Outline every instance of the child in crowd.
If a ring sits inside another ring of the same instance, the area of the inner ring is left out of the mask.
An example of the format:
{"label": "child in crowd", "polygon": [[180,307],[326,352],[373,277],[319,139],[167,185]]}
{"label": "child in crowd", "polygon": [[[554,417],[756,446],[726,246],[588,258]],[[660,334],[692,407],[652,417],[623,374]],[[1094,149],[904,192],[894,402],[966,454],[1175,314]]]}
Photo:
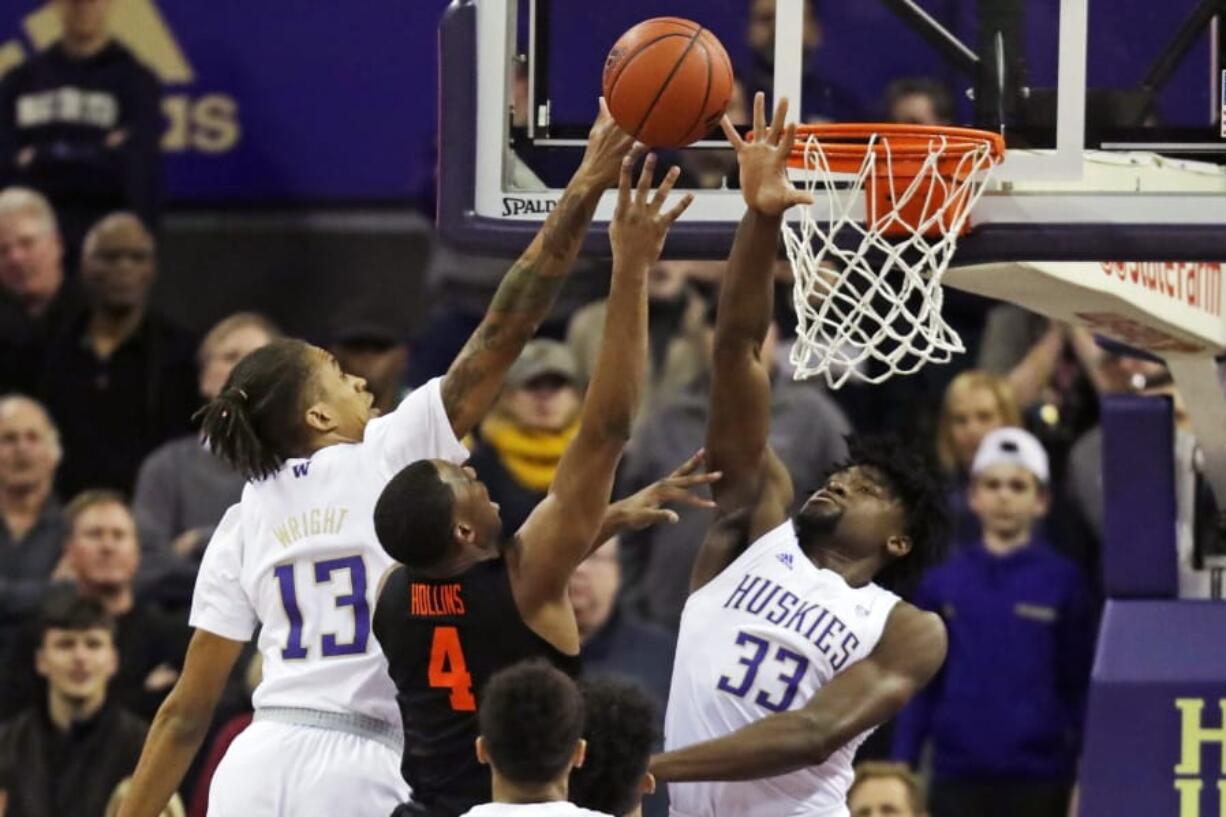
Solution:
{"label": "child in crowd", "polygon": [[943,616],[949,633],[948,658],[939,676],[899,715],[894,736],[894,755],[915,766],[927,740],[933,747],[932,817],[968,817],[990,814],[1000,817],[1064,817],[1075,773],[1092,650],[1093,624],[1088,588],[1077,568],[1049,546],[1036,532],[1048,509],[1049,460],[1039,441],[1021,428],[1006,427],[991,432],[983,439],[972,463],[969,504],[982,526],[982,536],[923,578],[914,603]]}

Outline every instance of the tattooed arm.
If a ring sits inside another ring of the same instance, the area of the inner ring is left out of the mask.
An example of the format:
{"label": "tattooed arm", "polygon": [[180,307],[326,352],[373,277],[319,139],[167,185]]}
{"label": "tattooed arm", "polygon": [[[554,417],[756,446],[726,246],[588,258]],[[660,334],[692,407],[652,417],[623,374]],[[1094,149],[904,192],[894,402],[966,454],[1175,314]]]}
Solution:
{"label": "tattooed arm", "polygon": [[598,117],[591,130],[584,160],[535,238],[504,277],[483,319],[449,369],[442,383],[442,398],[456,436],[463,437],[481,420],[499,393],[506,372],[547,315],[574,262],[602,192],[617,181],[621,163],[634,142],[612,120],[602,98]]}

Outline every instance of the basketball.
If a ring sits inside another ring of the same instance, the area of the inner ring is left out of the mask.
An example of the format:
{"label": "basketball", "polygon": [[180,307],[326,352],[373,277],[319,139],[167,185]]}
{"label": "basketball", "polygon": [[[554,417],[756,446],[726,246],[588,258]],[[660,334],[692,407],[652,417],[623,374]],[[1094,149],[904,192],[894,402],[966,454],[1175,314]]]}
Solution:
{"label": "basketball", "polygon": [[734,79],[730,61],[724,47],[710,31],[689,20],[673,17],[660,17],[638,23],[619,38],[606,59],[603,75],[603,93],[612,116],[621,127],[640,141],[652,147],[676,148],[698,141],[717,126],[730,101]]}

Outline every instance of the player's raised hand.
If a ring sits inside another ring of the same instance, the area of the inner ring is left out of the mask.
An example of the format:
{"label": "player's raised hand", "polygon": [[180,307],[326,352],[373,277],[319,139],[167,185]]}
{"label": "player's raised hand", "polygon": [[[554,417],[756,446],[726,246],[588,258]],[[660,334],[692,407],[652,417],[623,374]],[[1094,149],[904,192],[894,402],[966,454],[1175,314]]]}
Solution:
{"label": "player's raised hand", "polygon": [[588,180],[602,189],[610,187],[617,183],[622,161],[635,143],[634,138],[622,130],[616,123],[609,112],[605,99],[602,96],[599,100],[599,110],[598,115],[589,133],[587,146],[579,170]]}
{"label": "player's raised hand", "polygon": [[679,167],[671,167],[656,191],[652,195],[651,186],[657,158],[652,153],[646,157],[636,185],[632,188],[631,176],[633,166],[644,149],[638,144],[621,163],[617,206],[609,230],[614,260],[648,265],[659,258],[669,228],[693,201],[693,195],[688,193],[669,209],[664,209],[664,205],[680,173]]}
{"label": "player's raised hand", "polygon": [[680,520],[677,512],[664,506],[671,504],[708,509],[716,508],[715,503],[694,491],[719,480],[722,474],[718,472],[703,473],[699,472],[705,461],[705,452],[700,450],[668,475],[615,504],[624,521],[624,530],[639,530],[661,523],[674,524]]}
{"label": "player's raised hand", "polygon": [[740,183],[744,200],[749,207],[766,215],[777,216],[796,204],[811,204],[813,200],[810,194],[796,190],[787,176],[787,161],[795,141],[795,125],[791,123],[784,125],[789,104],[786,98],[780,99],[768,128],[765,119],[765,94],[759,91],[754,97],[752,140],[742,139],[726,115],[721,121],[721,127],[735,151],[738,159]]}

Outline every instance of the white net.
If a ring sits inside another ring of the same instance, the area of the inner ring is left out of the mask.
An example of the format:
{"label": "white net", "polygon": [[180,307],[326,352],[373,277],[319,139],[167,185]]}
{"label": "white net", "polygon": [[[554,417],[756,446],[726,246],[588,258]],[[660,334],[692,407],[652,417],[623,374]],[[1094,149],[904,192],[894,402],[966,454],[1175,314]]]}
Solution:
{"label": "white net", "polygon": [[826,200],[832,220],[818,223],[811,208],[803,206],[799,223],[785,220],[782,230],[787,254],[794,272],[793,296],[798,320],[797,337],[790,354],[796,380],[822,376],[833,390],[853,379],[876,384],[896,375],[913,373],[929,362],[943,363],[965,350],[960,337],[942,318],[943,294],[940,281],[952,258],[960,235],[996,161],[988,141],[968,147],[963,139],[952,156],[946,136],[930,136],[926,154],[906,161],[920,166],[895,175],[896,161],[887,136],[871,135],[858,174],[835,174],[819,138],[810,135],[805,144],[805,190]]}

